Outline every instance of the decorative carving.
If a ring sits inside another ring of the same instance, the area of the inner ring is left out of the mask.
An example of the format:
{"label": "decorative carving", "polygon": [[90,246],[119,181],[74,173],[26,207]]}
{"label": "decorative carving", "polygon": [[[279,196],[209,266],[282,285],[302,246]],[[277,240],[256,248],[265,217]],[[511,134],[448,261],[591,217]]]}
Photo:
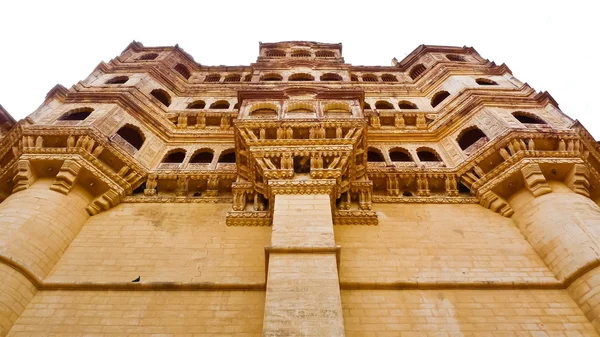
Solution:
{"label": "decorative carving", "polygon": [[51,190],[61,193],[66,195],[73,187],[75,183],[78,174],[82,166],[74,160],[65,160],[58,173],[53,183],[50,187]]}
{"label": "decorative carving", "polygon": [[536,163],[530,163],[522,168],[521,170],[526,186],[532,194],[536,197],[552,192],[551,188],[548,184],[538,164]]}
{"label": "decorative carving", "polygon": [[188,192],[188,188],[189,178],[186,176],[179,176],[177,180],[177,188],[175,192],[176,196],[180,197],[182,196],[186,196]]}
{"label": "decorative carving", "polygon": [[492,191],[487,191],[480,196],[480,203],[482,206],[500,214],[506,217],[510,217],[514,214],[513,210],[507,202]]}
{"label": "decorative carving", "polygon": [[156,175],[149,175],[147,180],[146,183],[146,187],[144,191],[144,195],[147,196],[152,196],[156,195],[157,179]]}
{"label": "decorative carving", "polygon": [[22,159],[17,162],[16,173],[13,179],[14,186],[13,189],[13,193],[15,193],[26,189],[34,183],[36,176],[32,166],[29,160]]}
{"label": "decorative carving", "polygon": [[90,216],[92,216],[109,209],[117,205],[121,200],[121,196],[116,192],[112,190],[108,190],[108,191],[95,199],[86,207],[86,210]]}
{"label": "decorative carving", "polygon": [[590,185],[589,180],[589,171],[587,167],[583,164],[574,164],[565,179],[565,184],[575,192],[584,196],[590,197],[589,189]]}

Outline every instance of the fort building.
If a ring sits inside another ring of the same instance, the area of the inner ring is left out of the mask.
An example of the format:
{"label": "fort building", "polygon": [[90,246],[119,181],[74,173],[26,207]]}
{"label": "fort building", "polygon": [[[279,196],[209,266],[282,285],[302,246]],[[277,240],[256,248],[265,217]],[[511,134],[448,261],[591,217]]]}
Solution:
{"label": "fort building", "polygon": [[599,336],[600,323],[600,146],[580,123],[564,114],[548,92],[539,92],[514,77],[509,67],[483,58],[471,47],[420,46],[399,62],[395,57],[389,66],[357,66],[344,62],[341,44],[291,41],[260,44],[256,62],[241,66],[209,66],[198,63],[180,47],[146,47],[135,41],[109,63],[101,62],[88,77],[68,89],[57,84],[36,111],[18,122],[0,107],[0,337],[113,336],[195,337],[204,336],[432,336],[441,337],[466,336]]}

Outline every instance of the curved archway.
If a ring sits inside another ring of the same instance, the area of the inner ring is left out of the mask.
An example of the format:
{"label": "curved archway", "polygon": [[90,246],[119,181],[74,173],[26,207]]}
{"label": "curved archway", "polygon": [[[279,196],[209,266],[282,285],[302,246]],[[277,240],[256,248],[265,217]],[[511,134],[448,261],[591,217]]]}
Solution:
{"label": "curved archway", "polygon": [[190,163],[197,164],[211,164],[214,157],[214,153],[212,149],[206,148],[202,148],[204,149],[199,149],[194,152],[190,160]]}
{"label": "curved archway", "polygon": [[203,100],[197,100],[193,102],[189,104],[188,103],[187,109],[204,109],[206,105],[205,101]]}
{"label": "curved archway", "polygon": [[221,153],[218,160],[218,163],[236,163],[235,149],[229,149],[222,152]]}
{"label": "curved archway", "polygon": [[380,150],[372,147],[369,147],[367,150],[367,162],[385,162],[384,156]]}
{"label": "curved archway", "polygon": [[350,113],[351,111],[350,107],[347,103],[339,102],[332,102],[324,105],[323,110],[326,113]]}
{"label": "curved archway", "polygon": [[270,57],[284,57],[286,56],[286,52],[284,50],[276,49],[271,49],[266,51],[265,56]]}
{"label": "curved archway", "polygon": [[152,60],[156,59],[159,55],[156,53],[146,53],[139,57],[138,60]]}
{"label": "curved archway", "polygon": [[230,107],[230,103],[228,101],[224,100],[218,100],[210,105],[210,109],[227,109]]}
{"label": "curved archway", "polygon": [[296,50],[291,52],[291,57],[311,57],[312,55],[310,51],[306,50]]}
{"label": "curved archway", "polygon": [[240,82],[241,80],[241,74],[229,74],[231,75],[227,75],[224,80],[225,83]]}
{"label": "curved archway", "polygon": [[306,102],[292,102],[294,103],[290,103],[287,107],[286,112],[290,113],[290,112],[294,113],[294,112],[298,113],[299,112],[307,112],[311,113],[316,111],[315,110],[314,106],[310,103]]}
{"label": "curved archway", "polygon": [[446,91],[440,91],[435,94],[431,100],[431,106],[435,108],[437,106],[448,97],[450,96],[450,93]]}
{"label": "curved archway", "polygon": [[82,108],[78,108],[70,110],[61,116],[58,120],[71,121],[81,121],[86,119],[94,110],[93,108],[88,107],[84,107]]}
{"label": "curved archway", "polygon": [[375,108],[378,109],[394,109],[394,108],[393,104],[387,101],[381,100],[380,100],[375,103]]}
{"label": "curved archway", "polygon": [[398,102],[398,105],[400,109],[418,109],[418,108],[416,104],[406,100],[403,100]]}
{"label": "curved archway", "polygon": [[314,81],[314,77],[310,74],[306,73],[296,73],[289,76],[288,81]]}
{"label": "curved archway", "polygon": [[333,51],[327,50],[318,50],[320,51],[316,51],[316,57],[327,57],[325,58],[335,57],[335,53]]}
{"label": "curved archway", "polygon": [[397,82],[398,80],[396,76],[392,74],[383,74],[381,77],[382,81],[385,82]]}
{"label": "curved archway", "polygon": [[342,81],[342,76],[338,74],[334,73],[326,73],[322,75],[321,74],[320,79],[322,81]]}
{"label": "curved archway", "polygon": [[276,73],[268,73],[263,75],[262,74],[261,80],[264,81],[282,81],[282,79],[283,79],[281,75]]}
{"label": "curved archway", "polygon": [[141,130],[136,126],[129,124],[127,124],[122,127],[116,132],[120,137],[132,146],[138,150],[140,149],[145,141],[145,136]]}
{"label": "curved archway", "polygon": [[473,126],[463,130],[458,136],[456,140],[462,150],[465,150],[482,139],[483,139],[486,143],[488,139],[484,132],[475,126]]}
{"label": "curved archway", "polygon": [[190,72],[186,66],[180,63],[178,63],[175,67],[174,69],[181,75],[185,78],[188,79],[191,77],[191,73]]}
{"label": "curved archway", "polygon": [[394,147],[389,151],[389,155],[392,162],[413,162],[412,156],[411,156],[409,151],[403,148],[399,147]]}
{"label": "curved archway", "polygon": [[127,76],[116,76],[106,81],[105,84],[125,84],[129,79],[129,77]]}
{"label": "curved archway", "polygon": [[278,108],[275,104],[269,103],[259,103],[254,105],[253,105],[250,110],[250,115],[254,116],[267,117],[275,117],[278,115],[277,110],[278,112]]}
{"label": "curved archway", "polygon": [[545,121],[536,115],[532,113],[529,113],[521,111],[516,111],[511,114],[517,119],[517,120],[523,124],[547,124]]}
{"label": "curved archway", "polygon": [[221,77],[221,75],[219,74],[210,74],[205,77],[204,82],[209,83],[215,83],[220,81]]}
{"label": "curved archway", "polygon": [[439,155],[435,150],[428,147],[422,147],[417,149],[417,155],[418,157],[421,162],[441,162],[441,159]]}
{"label": "curved archway", "polygon": [[484,78],[477,78],[476,81],[477,84],[482,85],[499,85],[496,82],[490,79]]}
{"label": "curved archway", "polygon": [[413,66],[409,72],[409,75],[413,80],[420,76],[421,74],[425,72],[426,68],[423,64],[418,64],[414,66]]}
{"label": "curved archway", "polygon": [[171,150],[163,157],[162,163],[183,163],[184,160],[186,156],[186,150],[179,148]]}
{"label": "curved archway", "polygon": [[463,56],[454,54],[447,54],[446,57],[448,60],[456,62],[465,62],[465,58]]}
{"label": "curved archway", "polygon": [[372,74],[366,74],[362,75],[362,81],[365,82],[378,82],[378,79],[376,75]]}
{"label": "curved archway", "polygon": [[171,98],[170,96],[165,90],[161,89],[155,89],[151,91],[151,95],[161,102],[164,106],[168,107],[171,103]]}

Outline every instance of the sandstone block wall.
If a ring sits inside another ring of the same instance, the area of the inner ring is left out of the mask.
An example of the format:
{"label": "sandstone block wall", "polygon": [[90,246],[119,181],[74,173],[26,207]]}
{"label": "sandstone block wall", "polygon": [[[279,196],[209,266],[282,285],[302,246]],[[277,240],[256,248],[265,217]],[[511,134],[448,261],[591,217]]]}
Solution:
{"label": "sandstone block wall", "polygon": [[36,287],[22,274],[16,270],[4,264],[0,263],[0,336],[5,336],[12,326],[14,322],[18,319],[37,291]]}
{"label": "sandstone block wall", "polygon": [[341,276],[341,282],[364,283],[422,282],[426,283],[445,282],[469,283],[486,281],[505,282],[556,282],[555,277],[510,219],[474,204],[460,205],[426,204],[373,204],[374,209],[379,215],[379,226],[335,226],[336,243],[341,246]]}
{"label": "sandstone block wall", "polygon": [[597,336],[596,332],[577,305],[565,290],[403,290],[342,290],[342,299],[346,332],[347,336],[370,336],[385,337],[400,336],[404,337],[429,336],[445,337],[452,336],[553,336]]}
{"label": "sandstone block wall", "polygon": [[113,337],[122,336],[143,337],[152,336],[156,337],[227,336],[239,336],[248,337],[261,335],[264,301],[264,291],[80,291],[41,291],[30,303],[8,335],[12,337],[28,337],[35,336],[56,337],[94,336]]}
{"label": "sandstone block wall", "polygon": [[143,282],[178,282],[253,283],[263,284],[265,276],[264,247],[269,244],[271,228],[265,227],[228,227],[225,223],[225,216],[232,206],[228,204],[158,204],[126,203],[117,206],[107,212],[91,217],[47,279],[53,282],[128,282],[140,275]]}

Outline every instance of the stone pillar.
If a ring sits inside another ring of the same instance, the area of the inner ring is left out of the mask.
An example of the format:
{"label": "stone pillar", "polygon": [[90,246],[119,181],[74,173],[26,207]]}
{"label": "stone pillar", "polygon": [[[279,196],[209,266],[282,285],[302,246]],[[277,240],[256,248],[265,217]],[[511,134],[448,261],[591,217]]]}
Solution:
{"label": "stone pillar", "polygon": [[527,169],[523,170],[527,188],[521,190],[510,197],[508,202],[515,212],[512,218],[523,234],[558,279],[568,286],[567,291],[579,306],[598,332],[600,332],[600,207],[588,197],[587,182],[580,168],[575,167],[569,174],[565,182],[551,181],[546,182],[541,172],[535,173]]}
{"label": "stone pillar", "polygon": [[574,192],[561,182],[549,181],[548,185],[552,188],[552,192],[535,197],[526,189],[520,191],[511,196],[508,201],[514,211],[513,219],[523,234],[545,262],[551,271],[555,274],[559,281],[564,282],[575,276],[580,275],[580,271],[600,262],[600,207],[588,198]]}
{"label": "stone pillar", "polygon": [[268,271],[263,332],[263,336],[344,336],[344,330],[338,274],[337,257],[340,249],[335,246],[330,198],[329,194],[275,194],[271,247],[266,248],[268,263]]}
{"label": "stone pillar", "polygon": [[56,180],[48,178],[41,178],[33,182],[30,186],[12,194],[0,204],[0,254],[2,258],[11,260],[27,270],[38,280],[43,280],[54,266],[82,227],[89,216],[85,209],[92,199],[88,192],[76,184],[70,187],[68,191],[56,191]]}

